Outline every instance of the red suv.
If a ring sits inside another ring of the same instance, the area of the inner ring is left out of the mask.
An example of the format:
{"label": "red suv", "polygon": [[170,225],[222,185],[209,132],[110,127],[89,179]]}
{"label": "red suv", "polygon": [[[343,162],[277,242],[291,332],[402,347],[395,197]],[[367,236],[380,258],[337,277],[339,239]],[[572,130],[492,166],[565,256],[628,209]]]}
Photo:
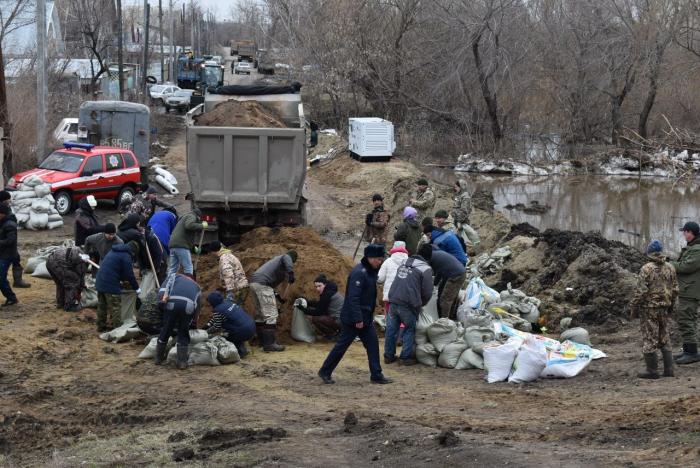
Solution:
{"label": "red suv", "polygon": [[114,200],[118,207],[127,193],[134,196],[141,181],[140,169],[134,153],[123,148],[99,146],[85,143],[66,142],[63,149],[54,151],[37,168],[17,174],[7,182],[7,189],[16,189],[23,180],[32,175],[38,176],[46,183],[51,185],[57,211],[62,215],[68,214],[79,200],[91,195],[98,199]]}

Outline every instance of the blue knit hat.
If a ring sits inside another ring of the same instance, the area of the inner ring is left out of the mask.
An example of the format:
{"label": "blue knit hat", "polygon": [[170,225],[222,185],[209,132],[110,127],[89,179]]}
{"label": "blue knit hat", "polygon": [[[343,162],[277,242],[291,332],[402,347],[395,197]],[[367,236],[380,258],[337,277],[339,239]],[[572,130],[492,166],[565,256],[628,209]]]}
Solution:
{"label": "blue knit hat", "polygon": [[221,304],[224,300],[223,296],[219,293],[219,292],[216,291],[212,292],[208,295],[207,299],[209,303],[212,307],[215,307]]}
{"label": "blue knit hat", "polygon": [[658,240],[652,240],[648,246],[647,249],[647,254],[655,253],[656,252],[661,252],[663,251],[663,247],[662,243]]}

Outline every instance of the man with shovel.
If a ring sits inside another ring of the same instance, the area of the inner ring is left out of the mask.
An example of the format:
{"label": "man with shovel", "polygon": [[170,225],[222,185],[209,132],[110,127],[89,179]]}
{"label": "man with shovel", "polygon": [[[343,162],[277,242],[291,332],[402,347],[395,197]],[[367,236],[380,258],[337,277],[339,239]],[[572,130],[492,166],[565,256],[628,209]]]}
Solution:
{"label": "man with shovel", "polygon": [[197,233],[203,233],[208,227],[208,223],[201,220],[201,211],[196,208],[193,211],[182,216],[178,221],[173,231],[169,241],[169,246],[170,254],[168,264],[168,276],[175,275],[181,266],[185,275],[193,277],[194,271],[194,267],[192,261],[191,252],[194,248],[195,253],[199,255],[201,247],[201,240],[199,246],[195,245],[195,237]]}
{"label": "man with shovel", "polygon": [[[290,286],[295,282],[294,264],[298,257],[296,251],[292,250],[285,254],[274,257],[263,265],[251,276],[249,287],[253,294],[256,313],[255,319],[258,338],[265,352],[277,352],[284,351],[285,347],[277,343],[276,338],[277,321],[279,313],[276,301],[277,294],[273,290],[286,280]],[[279,300],[286,301],[286,297]]]}

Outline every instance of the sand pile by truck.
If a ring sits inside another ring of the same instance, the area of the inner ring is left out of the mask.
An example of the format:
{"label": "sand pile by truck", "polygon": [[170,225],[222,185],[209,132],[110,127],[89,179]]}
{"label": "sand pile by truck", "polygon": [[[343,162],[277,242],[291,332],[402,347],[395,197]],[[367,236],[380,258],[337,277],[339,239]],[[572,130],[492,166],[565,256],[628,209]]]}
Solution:
{"label": "sand pile by truck", "polygon": [[[301,297],[312,299],[318,298],[313,281],[320,273],[324,273],[332,281],[336,282],[341,292],[344,293],[347,277],[353,266],[352,261],[337,251],[333,245],[323,239],[310,227],[272,229],[263,227],[244,234],[239,243],[231,247],[233,252],[241,261],[248,278],[264,263],[273,257],[294,249],[299,255],[295,266],[296,282],[287,288],[287,282],[282,283],[277,290],[287,302],[280,306],[279,331],[279,340],[289,341],[289,330],[291,323],[294,299]],[[202,257],[199,266],[198,280],[204,291],[208,292],[221,287],[218,266],[218,257],[212,254]],[[211,313],[210,306],[204,305],[199,324],[206,323]],[[249,296],[244,306],[247,312],[254,316],[253,298]]]}
{"label": "sand pile by truck", "polygon": [[216,105],[214,109],[198,116],[194,118],[196,125],[201,126],[229,127],[282,128],[288,127],[283,120],[275,111],[256,101],[243,101],[229,100]]}

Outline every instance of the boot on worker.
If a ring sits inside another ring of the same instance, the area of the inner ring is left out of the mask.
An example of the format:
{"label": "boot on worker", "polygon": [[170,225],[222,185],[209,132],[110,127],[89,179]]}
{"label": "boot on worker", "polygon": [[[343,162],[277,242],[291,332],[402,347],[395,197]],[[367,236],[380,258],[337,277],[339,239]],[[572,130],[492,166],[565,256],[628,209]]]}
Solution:
{"label": "boot on worker", "polygon": [[690,364],[700,361],[700,353],[698,353],[698,308],[700,301],[700,227],[697,222],[687,222],[681,229],[684,237],[687,242],[687,246],[683,248],[677,261],[670,262],[677,274],[679,289],[679,301],[677,315],[678,326],[683,342],[683,352],[675,357],[675,362],[680,365]]}

